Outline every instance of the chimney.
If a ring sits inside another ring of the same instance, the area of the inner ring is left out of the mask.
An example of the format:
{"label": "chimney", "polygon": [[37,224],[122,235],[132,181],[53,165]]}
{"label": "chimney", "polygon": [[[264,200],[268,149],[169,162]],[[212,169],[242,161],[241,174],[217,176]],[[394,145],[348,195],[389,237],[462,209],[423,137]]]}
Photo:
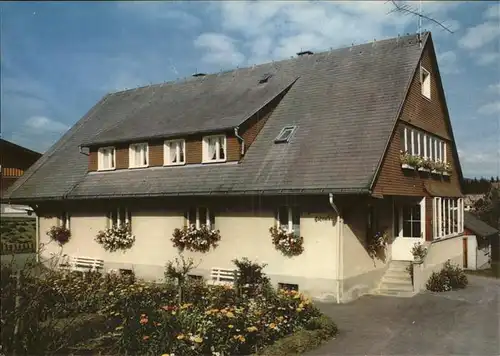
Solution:
{"label": "chimney", "polygon": [[307,51],[302,51],[297,53],[298,56],[311,55],[314,53],[311,51],[305,50]]}

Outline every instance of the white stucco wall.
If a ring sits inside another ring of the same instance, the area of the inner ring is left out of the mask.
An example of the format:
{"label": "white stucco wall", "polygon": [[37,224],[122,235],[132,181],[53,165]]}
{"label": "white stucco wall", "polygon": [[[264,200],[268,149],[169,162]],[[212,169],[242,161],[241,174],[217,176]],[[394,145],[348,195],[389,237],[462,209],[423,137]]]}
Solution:
{"label": "white stucco wall", "polygon": [[[200,274],[208,277],[212,267],[235,268],[231,260],[246,257],[253,261],[267,264],[265,271],[274,283],[297,283],[302,291],[316,297],[330,298],[336,289],[335,272],[335,230],[332,221],[315,221],[314,214],[302,214],[300,223],[301,234],[304,238],[304,251],[299,257],[286,257],[274,248],[268,229],[274,224],[274,215],[272,211],[261,211],[252,215],[232,212],[221,213],[216,216],[216,228],[220,230],[222,238],[218,248],[207,253],[184,252],[186,257],[192,257],[199,266],[192,274]],[[184,219],[182,212],[161,210],[141,211],[132,213],[132,232],[136,238],[135,246],[124,252],[107,253],[94,239],[97,233],[106,227],[106,217],[100,214],[75,213],[71,215],[71,241],[64,246],[63,253],[70,255],[100,258],[105,261],[105,268],[126,268],[133,269],[137,276],[149,279],[162,279],[166,262],[178,256],[178,252],[172,245],[171,239],[173,230],[183,225]],[[54,218],[40,217],[41,243],[49,242],[45,232],[58,221]],[[48,243],[44,254],[61,251],[55,243]]]}

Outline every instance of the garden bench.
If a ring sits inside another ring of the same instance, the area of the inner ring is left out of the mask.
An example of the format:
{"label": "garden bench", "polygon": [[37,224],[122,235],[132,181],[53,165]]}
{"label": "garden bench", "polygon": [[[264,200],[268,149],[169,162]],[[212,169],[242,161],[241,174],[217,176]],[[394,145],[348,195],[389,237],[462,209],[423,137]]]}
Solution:
{"label": "garden bench", "polygon": [[74,271],[88,272],[89,271],[98,271],[103,269],[104,264],[104,260],[89,257],[75,256],[69,256],[64,262],[59,265],[60,268],[69,270]]}
{"label": "garden bench", "polygon": [[211,279],[210,284],[215,285],[233,285],[235,280],[235,273],[236,271],[232,269],[228,269],[220,268],[213,267],[211,270],[211,275],[210,273]]}

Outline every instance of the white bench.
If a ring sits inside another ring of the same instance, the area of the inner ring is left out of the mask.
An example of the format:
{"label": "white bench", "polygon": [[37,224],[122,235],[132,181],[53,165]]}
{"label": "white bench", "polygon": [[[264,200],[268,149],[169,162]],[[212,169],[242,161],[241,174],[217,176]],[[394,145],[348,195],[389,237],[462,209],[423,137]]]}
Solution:
{"label": "white bench", "polygon": [[215,267],[211,269],[211,273],[210,275],[211,279],[210,284],[215,285],[233,285],[235,281],[235,272],[237,271],[232,269],[216,268]]}
{"label": "white bench", "polygon": [[96,271],[102,270],[104,265],[104,260],[89,257],[77,256],[68,256],[59,266],[60,268],[65,269],[72,271],[79,271],[83,272]]}

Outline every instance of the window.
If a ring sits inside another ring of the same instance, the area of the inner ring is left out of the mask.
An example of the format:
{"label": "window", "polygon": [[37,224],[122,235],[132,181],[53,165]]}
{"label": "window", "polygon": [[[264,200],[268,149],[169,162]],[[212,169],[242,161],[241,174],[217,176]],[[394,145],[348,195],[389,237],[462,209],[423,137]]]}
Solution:
{"label": "window", "polygon": [[276,220],[277,227],[282,229],[289,233],[293,233],[297,236],[300,236],[300,210],[296,207],[292,207],[285,206],[278,208]]}
{"label": "window", "polygon": [[402,150],[409,154],[418,156],[437,162],[441,161],[445,163],[447,162],[446,151],[446,142],[438,138],[437,138],[413,128],[408,127],[404,127],[402,133]]}
{"label": "window", "polygon": [[288,142],[292,135],[295,129],[295,126],[287,126],[289,127],[284,127],[279,134],[275,139],[275,143],[283,143]]}
{"label": "window", "polygon": [[131,144],[129,147],[129,168],[147,167],[149,162],[148,155],[148,143],[139,143],[137,144]]}
{"label": "window", "polygon": [[62,226],[69,230],[70,230],[70,216],[68,212],[63,212],[58,218],[58,226]]}
{"label": "window", "polygon": [[278,289],[290,291],[298,291],[299,289],[299,288],[298,284],[280,283],[278,283]]}
{"label": "window", "polygon": [[106,147],[102,148],[99,148],[98,153],[98,170],[110,170],[115,169],[115,148],[113,147]]}
{"label": "window", "polygon": [[216,136],[208,136],[203,138],[203,162],[207,163],[208,162],[226,162],[226,135],[218,135]]}
{"label": "window", "polygon": [[187,222],[189,226],[194,225],[198,230],[202,225],[206,225],[210,229],[215,229],[215,217],[212,211],[207,208],[203,207],[196,208],[190,208],[187,212],[185,217]]}
{"label": "window", "polygon": [[395,235],[404,238],[424,238],[425,234],[425,198],[422,198],[418,201],[411,202],[396,206],[394,217]]}
{"label": "window", "polygon": [[403,230],[403,236],[406,237],[418,238],[421,237],[421,223],[422,225],[420,210],[420,205],[414,205],[410,206],[405,206],[402,208]]}
{"label": "window", "polygon": [[165,141],[164,146],[164,165],[180,165],[185,164],[185,140],[172,140],[170,141]]}
{"label": "window", "polygon": [[463,220],[463,216],[464,206],[462,198],[450,198],[436,197],[433,201],[433,216],[434,238],[441,238],[451,236],[462,233],[464,231]]}
{"label": "window", "polygon": [[123,224],[130,224],[131,226],[131,214],[129,210],[125,208],[118,208],[115,210],[113,210],[108,213],[107,218],[108,218],[107,227],[118,226],[122,225]]}
{"label": "window", "polygon": [[422,67],[420,67],[420,72],[421,88],[421,92],[426,98],[431,99],[431,77],[429,71]]}

